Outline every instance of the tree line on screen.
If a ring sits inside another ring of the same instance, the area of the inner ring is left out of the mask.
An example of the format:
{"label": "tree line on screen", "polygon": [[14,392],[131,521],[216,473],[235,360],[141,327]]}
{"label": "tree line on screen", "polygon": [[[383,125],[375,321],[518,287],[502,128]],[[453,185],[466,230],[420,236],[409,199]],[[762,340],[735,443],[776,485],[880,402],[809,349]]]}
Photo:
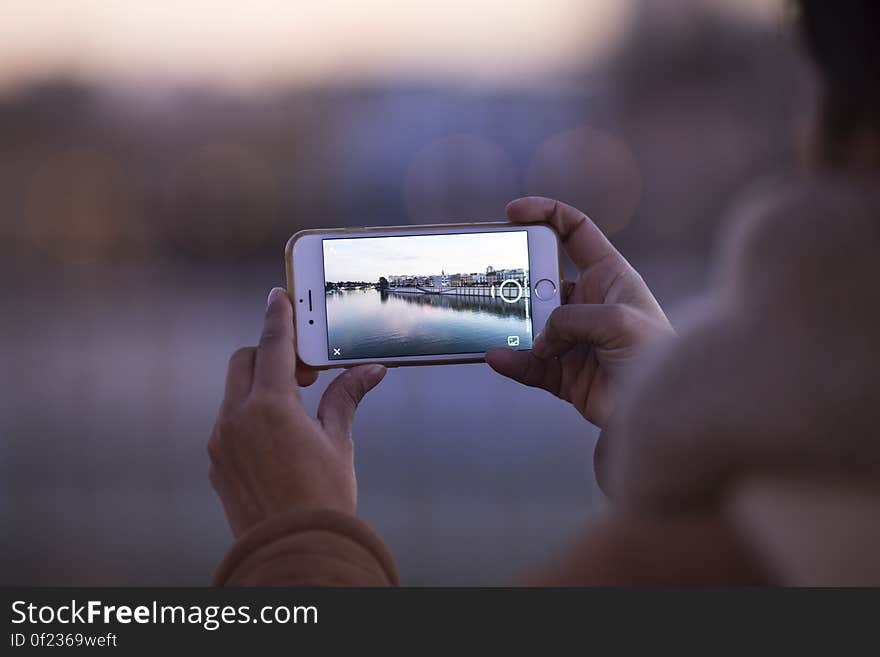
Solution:
{"label": "tree line on screen", "polygon": [[387,289],[389,285],[387,279],[381,276],[378,282],[352,281],[326,282],[325,285],[325,292],[333,290],[371,289]]}

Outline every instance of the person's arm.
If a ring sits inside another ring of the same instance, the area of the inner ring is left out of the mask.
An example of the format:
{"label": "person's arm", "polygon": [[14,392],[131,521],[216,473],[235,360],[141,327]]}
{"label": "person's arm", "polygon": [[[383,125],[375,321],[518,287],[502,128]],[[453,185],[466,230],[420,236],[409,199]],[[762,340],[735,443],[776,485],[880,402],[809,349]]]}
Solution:
{"label": "person's arm", "polygon": [[722,514],[715,512],[700,512],[669,516],[642,515],[612,511],[591,523],[564,552],[535,571],[524,583],[533,586],[628,586],[705,587],[754,586],[772,583],[750,546],[742,540],[736,528]]}
{"label": "person's arm", "polygon": [[764,571],[778,584],[789,586],[880,586],[880,527],[876,521],[880,514],[880,486],[875,477],[855,477],[850,473],[805,469],[795,474],[774,472],[755,473],[737,482],[726,501],[727,516],[742,545],[764,565]]}
{"label": "person's arm", "polygon": [[880,487],[874,477],[860,477],[821,468],[790,472],[769,470],[736,478],[715,507],[663,515],[614,511],[593,522],[565,552],[536,571],[525,583],[538,586],[748,586],[771,585],[796,586],[877,586],[880,582],[880,531],[875,520],[880,514]]}
{"label": "person's arm", "polygon": [[351,426],[356,407],[365,394],[379,383],[387,371],[380,365],[354,366],[337,377],[324,392],[315,419],[307,416],[297,389],[297,362],[294,346],[292,307],[286,292],[278,287],[270,293],[263,332],[258,346],[237,351],[230,360],[224,400],[208,444],[211,482],[220,497],[236,541],[218,569],[213,580],[216,585],[318,585],[373,586],[398,584],[398,578],[392,557],[379,538],[355,517],[356,493]]}

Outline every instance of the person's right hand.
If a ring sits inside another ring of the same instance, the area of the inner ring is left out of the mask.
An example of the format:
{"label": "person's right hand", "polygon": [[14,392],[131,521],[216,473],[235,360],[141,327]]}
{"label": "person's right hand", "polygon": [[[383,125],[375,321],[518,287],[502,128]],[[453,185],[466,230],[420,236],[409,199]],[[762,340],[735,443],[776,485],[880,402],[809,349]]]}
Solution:
{"label": "person's right hand", "polygon": [[487,363],[499,373],[530,386],[540,387],[569,402],[590,422],[603,428],[614,408],[616,388],[626,365],[650,343],[674,332],[662,309],[641,277],[584,213],[555,200],[541,197],[526,197],[511,202],[506,209],[510,221],[523,224],[547,222],[556,230],[566,252],[579,271],[576,281],[563,281],[561,293],[563,304],[552,313],[543,331],[534,340],[531,352],[497,348],[485,354]]}

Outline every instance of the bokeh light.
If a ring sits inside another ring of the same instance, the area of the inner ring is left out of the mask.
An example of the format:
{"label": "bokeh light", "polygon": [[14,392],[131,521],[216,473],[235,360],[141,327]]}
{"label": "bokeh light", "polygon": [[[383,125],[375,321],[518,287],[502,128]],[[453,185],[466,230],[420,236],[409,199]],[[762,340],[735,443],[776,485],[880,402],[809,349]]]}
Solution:
{"label": "bokeh light", "polygon": [[27,233],[35,246],[41,251],[62,262],[75,263],[88,263],[112,258],[114,250],[122,245],[130,211],[127,183],[118,161],[103,153],[88,149],[71,149],[51,156],[40,165],[27,185],[23,212]]}
{"label": "bokeh light", "polygon": [[624,141],[606,132],[587,126],[552,135],[539,146],[527,170],[526,187],[528,193],[542,195],[563,200],[587,213],[609,235],[614,235],[630,222],[639,204],[642,188],[641,175],[636,161],[630,149]]}

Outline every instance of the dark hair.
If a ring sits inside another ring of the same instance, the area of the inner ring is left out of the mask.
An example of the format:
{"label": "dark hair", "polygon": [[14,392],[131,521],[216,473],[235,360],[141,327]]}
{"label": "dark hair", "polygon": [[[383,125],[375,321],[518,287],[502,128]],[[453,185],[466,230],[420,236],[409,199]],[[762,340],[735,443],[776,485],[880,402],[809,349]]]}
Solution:
{"label": "dark hair", "polygon": [[880,0],[797,0],[800,25],[806,46],[818,67],[824,83],[821,128],[824,137],[831,145],[844,143],[858,130],[880,127],[880,37],[877,30],[880,25]]}

